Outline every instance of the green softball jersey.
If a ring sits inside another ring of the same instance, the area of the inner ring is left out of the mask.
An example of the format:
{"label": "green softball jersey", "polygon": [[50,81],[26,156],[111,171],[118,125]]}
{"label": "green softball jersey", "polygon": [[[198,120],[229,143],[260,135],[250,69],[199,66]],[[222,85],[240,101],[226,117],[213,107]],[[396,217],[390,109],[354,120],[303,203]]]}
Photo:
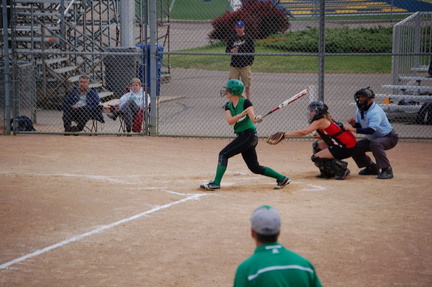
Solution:
{"label": "green softball jersey", "polygon": [[[233,116],[237,115],[241,113],[250,106],[252,106],[252,103],[247,99],[243,97],[240,97],[236,107],[234,109],[232,101],[231,103],[230,101],[226,106],[226,110],[228,109],[230,112],[232,116]],[[256,130],[256,127],[252,121],[249,117],[250,116],[246,116],[238,120],[238,122],[234,124],[234,133],[238,134],[239,133],[245,131],[245,130],[250,129]]]}
{"label": "green softball jersey", "polygon": [[258,286],[267,287],[278,287],[282,286],[287,287],[293,286],[294,287],[311,286],[318,287],[322,286],[313,266],[308,260],[293,252],[287,249],[279,243],[272,243],[270,244],[263,244],[256,248],[254,254],[238,266],[235,276],[234,283],[234,287]]}

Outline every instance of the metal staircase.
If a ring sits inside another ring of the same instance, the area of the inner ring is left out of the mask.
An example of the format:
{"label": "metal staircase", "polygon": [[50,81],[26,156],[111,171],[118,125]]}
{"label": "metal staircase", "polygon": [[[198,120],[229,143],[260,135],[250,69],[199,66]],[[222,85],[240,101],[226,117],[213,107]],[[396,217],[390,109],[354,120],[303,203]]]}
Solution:
{"label": "metal staircase", "polygon": [[104,86],[102,61],[103,57],[98,53],[106,47],[119,45],[116,36],[116,30],[119,22],[118,9],[118,1],[107,0],[101,1],[75,0],[14,0],[12,4],[12,17],[9,30],[10,36],[11,54],[18,63],[30,62],[34,63],[36,72],[37,100],[38,108],[56,108],[65,95],[78,80],[79,76],[84,74],[89,76],[92,80],[91,86],[97,90],[103,102],[112,98],[113,93]]}
{"label": "metal staircase", "polygon": [[[80,75],[88,75],[91,79],[91,86],[97,90],[103,103],[121,95],[113,93],[107,86],[106,68],[104,62],[109,48],[120,46],[120,0],[7,0],[11,10],[11,20],[8,28],[9,40],[9,55],[13,63],[33,63],[35,71],[37,108],[50,109],[57,108],[72,86],[76,85]],[[169,50],[169,10],[167,4],[163,0],[158,0],[160,9],[158,13],[159,33],[158,38],[164,45],[165,51]],[[136,43],[148,43],[147,37],[146,10],[149,0],[135,0],[136,7],[140,7],[139,12],[141,18],[136,19],[139,28],[135,32]]]}

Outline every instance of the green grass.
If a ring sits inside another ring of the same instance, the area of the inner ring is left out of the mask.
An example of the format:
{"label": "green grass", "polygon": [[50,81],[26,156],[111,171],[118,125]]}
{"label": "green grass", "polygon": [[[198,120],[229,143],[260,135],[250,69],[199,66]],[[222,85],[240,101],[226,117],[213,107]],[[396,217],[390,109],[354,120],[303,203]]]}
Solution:
{"label": "green grass", "polygon": [[[170,18],[173,20],[211,20],[222,15],[227,11],[230,11],[229,0],[208,0],[208,2],[201,0],[173,0],[169,3],[173,3]],[[397,21],[406,18],[407,14],[388,14],[381,15],[364,15],[342,16],[328,16],[324,18],[328,21],[339,20],[376,20],[391,19]],[[298,17],[294,19],[290,17],[290,21],[303,21],[318,20],[317,18],[309,17]],[[165,7],[169,6],[167,0],[163,0],[163,6]]]}
{"label": "green grass", "polygon": [[[327,56],[325,59],[325,73],[348,73],[361,74],[366,73],[370,74],[377,73],[390,73],[391,69],[391,56]],[[225,71],[228,69],[230,62],[230,56],[225,54],[225,47],[219,44],[182,51],[185,52],[208,53],[220,53],[224,55],[171,55],[171,68],[195,69]],[[318,57],[312,56],[256,56],[253,68],[253,72],[274,73],[314,73],[318,72]],[[256,47],[256,53],[266,53],[281,54],[280,50],[269,49],[264,47]]]}
{"label": "green grass", "polygon": [[225,12],[230,10],[229,3],[227,0],[213,0],[206,2],[203,0],[173,0],[174,4],[170,15],[171,19],[182,20],[210,20],[218,17],[224,14]]}
{"label": "green grass", "polygon": [[[349,53],[353,49],[358,52],[372,51],[377,52],[391,52],[391,33],[380,27],[372,31],[374,29],[327,29],[326,34],[328,51]],[[353,56],[326,56],[325,61],[325,72],[330,73],[391,73],[391,56]],[[230,62],[230,56],[225,53],[225,46],[221,43],[182,51],[183,52],[208,53],[218,53],[222,55],[170,55],[170,63],[172,68],[196,69],[226,71]],[[256,56],[253,68],[253,72],[278,73],[316,73],[318,69],[318,57],[310,56]],[[201,0],[175,0],[171,14],[171,19],[196,20],[210,20],[220,16],[229,10],[229,2],[225,0],[212,0],[208,2]],[[275,35],[277,41],[265,43],[256,42],[256,52],[273,54],[290,53],[297,51],[317,50],[317,31],[313,30],[297,31],[281,36]],[[406,17],[402,15],[372,15],[364,16],[326,17],[326,20],[360,20],[399,19]],[[289,19],[293,21],[311,20],[311,18]],[[361,44],[354,42],[358,38]],[[298,34],[297,38],[291,37]]]}

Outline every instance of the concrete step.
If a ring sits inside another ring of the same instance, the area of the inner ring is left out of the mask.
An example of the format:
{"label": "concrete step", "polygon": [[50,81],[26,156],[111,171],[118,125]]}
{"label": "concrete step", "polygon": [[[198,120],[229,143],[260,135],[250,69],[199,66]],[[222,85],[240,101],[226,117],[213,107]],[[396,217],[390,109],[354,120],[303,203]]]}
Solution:
{"label": "concrete step", "polygon": [[54,69],[53,71],[58,74],[60,74],[70,72],[75,70],[78,68],[75,66],[68,66],[66,67],[61,68],[57,69]]}
{"label": "concrete step", "polygon": [[19,36],[14,38],[14,40],[17,42],[32,42],[30,41],[37,42],[43,42],[41,41],[48,42],[53,42],[57,39],[54,37],[45,37],[43,41],[42,39],[43,38],[39,36],[35,37],[23,36]]}
{"label": "concrete step", "polygon": [[94,82],[94,83],[89,84],[89,88],[97,89],[98,88],[102,87],[102,83],[98,82]]}
{"label": "concrete step", "polygon": [[[52,59],[48,59],[44,61],[45,64],[49,65],[53,64],[60,63],[64,62],[68,60],[68,58],[50,58]],[[38,60],[37,63],[39,65],[41,65],[43,62],[42,60]]]}
{"label": "concrete step", "polygon": [[[34,26],[26,25],[16,25],[14,29],[15,32],[23,32],[40,31],[41,29],[41,25],[32,25]],[[8,32],[11,32],[12,29],[10,28],[8,28]]]}
{"label": "concrete step", "polygon": [[[59,19],[60,15],[59,12],[34,12],[22,11],[18,11],[15,13],[19,16],[26,16],[43,17],[58,17]],[[64,17],[69,17],[72,15],[68,13],[64,15],[66,16]]]}
{"label": "concrete step", "polygon": [[70,78],[69,76],[68,81],[72,83],[77,82],[78,82],[81,75],[76,75],[71,77]]}

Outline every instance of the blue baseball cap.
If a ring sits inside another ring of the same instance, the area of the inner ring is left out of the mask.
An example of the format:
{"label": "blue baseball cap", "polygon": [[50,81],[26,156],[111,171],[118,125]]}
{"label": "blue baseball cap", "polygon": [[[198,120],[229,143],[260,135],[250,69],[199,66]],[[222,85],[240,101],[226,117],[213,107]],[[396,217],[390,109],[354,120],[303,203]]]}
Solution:
{"label": "blue baseball cap", "polygon": [[245,27],[245,25],[243,21],[237,21],[236,23],[236,27],[241,28],[241,27]]}

